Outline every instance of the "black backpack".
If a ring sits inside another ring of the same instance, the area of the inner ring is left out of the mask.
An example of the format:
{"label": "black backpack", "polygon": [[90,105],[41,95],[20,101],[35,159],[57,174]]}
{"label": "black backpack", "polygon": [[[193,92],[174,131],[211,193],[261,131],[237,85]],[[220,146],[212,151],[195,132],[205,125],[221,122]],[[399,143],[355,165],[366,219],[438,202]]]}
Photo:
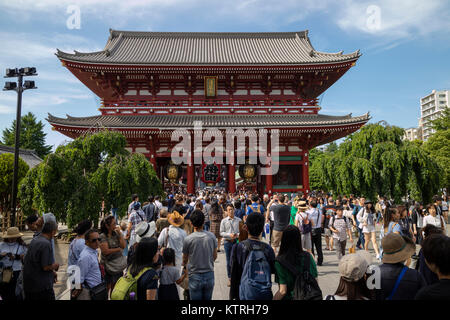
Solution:
{"label": "black backpack", "polygon": [[294,292],[293,300],[323,300],[322,292],[315,278],[311,275],[310,271],[310,262],[311,258],[309,253],[305,252],[302,254],[303,264],[303,270],[300,272],[291,264],[281,257],[277,257],[277,261],[283,266],[289,270],[295,277]]}

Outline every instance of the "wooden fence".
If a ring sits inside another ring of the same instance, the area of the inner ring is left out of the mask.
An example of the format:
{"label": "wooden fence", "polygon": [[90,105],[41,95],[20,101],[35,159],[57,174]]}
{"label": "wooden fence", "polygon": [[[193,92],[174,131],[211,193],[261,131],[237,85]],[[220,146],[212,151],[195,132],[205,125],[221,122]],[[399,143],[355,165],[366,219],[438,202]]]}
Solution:
{"label": "wooden fence", "polygon": [[[9,211],[2,211],[0,217],[1,215],[1,232],[6,232],[9,227],[11,227],[11,212]],[[15,222],[15,226],[19,228],[19,230],[25,230],[24,216],[21,210],[20,209],[16,211]]]}

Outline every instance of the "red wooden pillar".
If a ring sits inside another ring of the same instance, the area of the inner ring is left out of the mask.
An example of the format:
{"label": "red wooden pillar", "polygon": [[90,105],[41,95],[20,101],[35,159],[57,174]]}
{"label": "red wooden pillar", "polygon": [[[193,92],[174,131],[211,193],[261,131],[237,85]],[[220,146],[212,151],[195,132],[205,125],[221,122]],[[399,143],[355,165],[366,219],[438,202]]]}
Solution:
{"label": "red wooden pillar", "polygon": [[305,191],[306,194],[308,194],[310,190],[309,189],[309,157],[308,155],[309,149],[304,155],[303,175],[303,187]]}
{"label": "red wooden pillar", "polygon": [[269,196],[271,196],[273,192],[273,188],[272,175],[266,175],[266,191]]}
{"label": "red wooden pillar", "polygon": [[187,170],[187,193],[190,194],[194,194],[195,190],[195,172],[194,159],[193,138],[191,134],[190,138],[191,142],[191,149],[189,152],[190,161],[188,161]]}
{"label": "red wooden pillar", "polygon": [[229,191],[230,193],[234,193],[236,192],[235,173],[235,167],[234,163],[228,165],[228,179]]}
{"label": "red wooden pillar", "polygon": [[[269,196],[270,197],[272,195],[273,191],[273,177],[270,173],[269,175],[266,175],[266,192]],[[271,159],[270,162],[270,166],[272,165],[272,161],[271,154],[270,150],[272,150],[271,141],[271,132],[272,131],[268,130],[267,145],[267,156]]]}

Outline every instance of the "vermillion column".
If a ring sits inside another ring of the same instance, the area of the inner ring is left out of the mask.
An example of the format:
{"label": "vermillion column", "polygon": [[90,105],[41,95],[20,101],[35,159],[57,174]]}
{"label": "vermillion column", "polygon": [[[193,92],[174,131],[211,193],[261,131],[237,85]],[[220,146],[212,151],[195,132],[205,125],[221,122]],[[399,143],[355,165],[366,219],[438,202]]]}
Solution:
{"label": "vermillion column", "polygon": [[188,161],[187,172],[187,193],[192,195],[195,191],[194,180],[195,180],[194,161],[194,156],[193,141],[193,137],[194,136],[190,135],[191,144],[191,150],[189,151],[190,163]]}
{"label": "vermillion column", "polygon": [[[271,194],[272,196],[273,190],[272,192],[273,186],[272,175],[270,174],[268,175],[266,175],[266,191],[270,198]],[[271,146],[271,134],[270,130],[268,130],[267,145],[267,155],[270,159],[271,157],[271,152],[270,154]],[[268,166],[269,168],[272,164],[270,161],[270,165]]]}
{"label": "vermillion column", "polygon": [[303,187],[305,191],[305,193],[309,193],[309,157],[307,151],[304,155],[303,175]]}
{"label": "vermillion column", "polygon": [[228,165],[228,175],[229,191],[230,193],[234,193],[236,192],[235,175],[235,167],[234,163],[232,163]]}

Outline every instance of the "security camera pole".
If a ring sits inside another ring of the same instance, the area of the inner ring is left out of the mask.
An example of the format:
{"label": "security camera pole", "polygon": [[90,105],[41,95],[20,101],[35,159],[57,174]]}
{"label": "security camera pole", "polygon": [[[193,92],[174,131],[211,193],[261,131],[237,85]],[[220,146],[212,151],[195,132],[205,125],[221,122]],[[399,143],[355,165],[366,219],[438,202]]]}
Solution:
{"label": "security camera pole", "polygon": [[6,69],[6,74],[5,78],[18,77],[18,82],[6,82],[3,90],[5,91],[12,90],[16,91],[18,95],[17,104],[16,124],[15,141],[14,166],[11,207],[11,226],[15,226],[17,200],[18,166],[20,139],[21,118],[21,114],[22,92],[28,89],[36,89],[34,81],[25,81],[25,84],[23,84],[23,76],[37,76],[36,68],[32,67],[28,67],[26,68],[22,68]]}

